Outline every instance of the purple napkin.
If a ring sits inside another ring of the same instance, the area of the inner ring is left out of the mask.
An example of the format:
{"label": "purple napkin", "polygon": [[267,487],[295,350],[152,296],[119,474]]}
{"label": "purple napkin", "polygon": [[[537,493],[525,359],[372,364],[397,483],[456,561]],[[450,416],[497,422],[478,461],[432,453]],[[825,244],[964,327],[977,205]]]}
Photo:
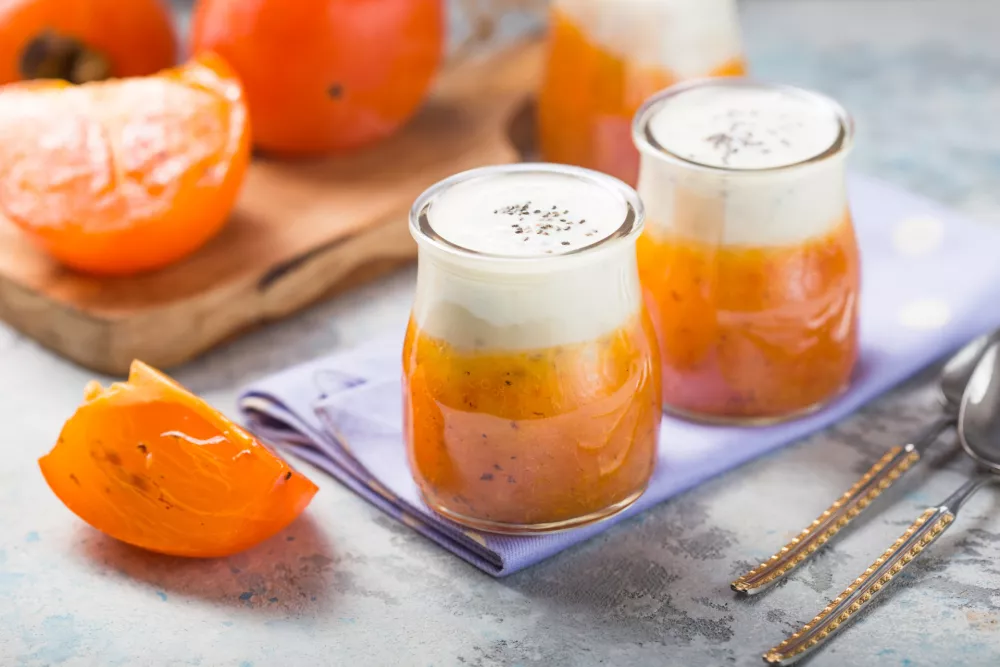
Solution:
{"label": "purple napkin", "polygon": [[869,179],[854,176],[848,185],[862,254],[861,358],[851,389],[825,410],[797,421],[766,428],[708,427],[664,417],[658,466],[647,492],[627,511],[605,522],[548,536],[510,537],[469,530],[436,515],[422,503],[409,472],[401,430],[401,331],[358,348],[298,366],[259,381],[245,390],[239,404],[248,425],[259,437],[318,466],[393,517],[492,575],[504,576],[538,562],[600,532],[616,521],[632,516],[711,477],[833,423],[974,336],[1000,324],[1000,231],[962,219],[933,203]]}

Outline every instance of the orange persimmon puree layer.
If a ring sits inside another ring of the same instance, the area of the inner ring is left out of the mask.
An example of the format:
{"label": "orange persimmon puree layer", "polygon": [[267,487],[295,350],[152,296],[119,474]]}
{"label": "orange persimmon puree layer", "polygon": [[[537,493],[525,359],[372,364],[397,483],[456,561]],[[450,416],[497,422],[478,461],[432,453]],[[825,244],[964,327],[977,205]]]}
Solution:
{"label": "orange persimmon puree layer", "polygon": [[593,341],[524,351],[462,350],[424,333],[411,321],[404,345],[405,420],[410,461],[417,482],[430,506],[461,517],[514,526],[529,526],[569,521],[599,512],[637,495],[645,488],[655,464],[661,416],[660,371],[652,324],[644,313],[613,332]]}
{"label": "orange persimmon puree layer", "polygon": [[708,416],[747,418],[788,416],[817,405],[838,394],[848,382],[857,357],[857,314],[860,277],[858,250],[849,216],[827,234],[796,245],[777,247],[721,247],[674,236],[653,235],[649,227],[637,243],[639,270],[646,302],[657,330],[663,367],[664,402],[667,407]]}
{"label": "orange persimmon puree layer", "polygon": [[[639,159],[631,135],[632,118],[639,107],[651,95],[680,81],[682,77],[664,69],[633,63],[620,55],[608,51],[596,43],[562,11],[553,8],[547,64],[539,100],[539,138],[541,153],[545,161],[571,164],[595,169],[617,177],[634,186],[637,182]],[[737,76],[746,73],[743,59],[735,59],[704,75],[709,76]]]}

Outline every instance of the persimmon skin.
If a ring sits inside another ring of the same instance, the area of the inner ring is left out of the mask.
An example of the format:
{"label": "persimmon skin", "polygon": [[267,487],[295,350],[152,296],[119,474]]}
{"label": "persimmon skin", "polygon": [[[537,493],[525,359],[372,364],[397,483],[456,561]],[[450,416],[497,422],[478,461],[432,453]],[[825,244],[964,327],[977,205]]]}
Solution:
{"label": "persimmon skin", "polygon": [[254,145],[263,152],[287,157],[308,156],[350,150],[369,145],[394,133],[415,113],[426,96],[443,57],[445,41],[445,11],[442,0],[210,0],[199,0],[194,9],[191,28],[191,52],[216,51],[231,63],[244,81],[254,126]]}
{"label": "persimmon skin", "polygon": [[87,386],[84,403],[66,423],[54,449],[38,461],[47,483],[69,509],[95,528],[119,540],[154,552],[187,557],[221,557],[240,552],[270,537],[289,525],[308,505],[318,488],[234,423],[158,371],[134,361],[128,383],[116,383],[104,390],[96,383]]}
{"label": "persimmon skin", "polygon": [[23,80],[20,65],[23,51],[33,39],[47,32],[75,39],[108,59],[113,77],[127,77],[149,75],[176,64],[178,40],[168,8],[162,0],[6,0],[0,4],[0,85]]}
{"label": "persimmon skin", "polygon": [[217,234],[226,222],[238,196],[250,159],[249,118],[239,80],[223,59],[214,54],[204,54],[186,64],[149,77],[110,80],[75,86],[56,80],[20,82],[0,88],[0,213],[26,232],[35,243],[61,263],[82,272],[99,275],[129,275],[161,268],[188,256]]}

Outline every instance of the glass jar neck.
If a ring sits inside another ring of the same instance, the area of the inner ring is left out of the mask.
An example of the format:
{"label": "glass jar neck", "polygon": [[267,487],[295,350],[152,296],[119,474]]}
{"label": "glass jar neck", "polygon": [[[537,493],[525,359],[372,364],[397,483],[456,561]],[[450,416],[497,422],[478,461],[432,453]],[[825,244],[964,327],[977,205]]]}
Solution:
{"label": "glass jar neck", "polygon": [[730,171],[692,167],[649,151],[642,152],[638,190],[646,205],[648,232],[653,235],[675,235],[712,245],[749,247],[794,245],[827,234],[844,220],[848,210],[845,171],[847,150],[819,161],[784,170],[748,171]]}
{"label": "glass jar neck", "polygon": [[634,239],[622,240],[598,252],[572,257],[561,257],[531,266],[522,264],[513,269],[509,266],[470,262],[469,258],[450,255],[432,247],[421,247],[419,251],[417,285],[413,311],[414,323],[424,333],[460,348],[483,350],[521,350],[538,349],[593,340],[627,324],[642,309]]}

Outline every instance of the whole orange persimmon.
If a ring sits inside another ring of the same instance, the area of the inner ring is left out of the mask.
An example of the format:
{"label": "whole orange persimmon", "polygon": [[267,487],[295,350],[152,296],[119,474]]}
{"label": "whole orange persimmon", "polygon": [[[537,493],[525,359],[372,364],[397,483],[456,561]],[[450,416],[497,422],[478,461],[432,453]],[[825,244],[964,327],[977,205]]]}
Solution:
{"label": "whole orange persimmon", "polygon": [[169,11],[162,0],[3,0],[0,4],[0,85],[25,79],[58,78],[77,83],[107,78],[148,75],[175,64],[177,53],[177,38]]}
{"label": "whole orange persimmon", "polygon": [[60,262],[82,272],[104,275],[126,275],[160,268],[189,255],[206,243],[224,226],[240,190],[250,158],[249,117],[239,79],[219,55],[205,53],[186,64],[151,76],[126,78],[75,85],[55,80],[20,82],[0,87],[0,214],[22,229],[36,244]]}
{"label": "whole orange persimmon", "polygon": [[393,133],[413,115],[425,97],[444,54],[445,12],[441,0],[198,0],[192,19],[191,51],[213,50],[228,60],[240,75],[246,90],[256,147],[267,153],[292,156],[328,153],[366,146]]}

